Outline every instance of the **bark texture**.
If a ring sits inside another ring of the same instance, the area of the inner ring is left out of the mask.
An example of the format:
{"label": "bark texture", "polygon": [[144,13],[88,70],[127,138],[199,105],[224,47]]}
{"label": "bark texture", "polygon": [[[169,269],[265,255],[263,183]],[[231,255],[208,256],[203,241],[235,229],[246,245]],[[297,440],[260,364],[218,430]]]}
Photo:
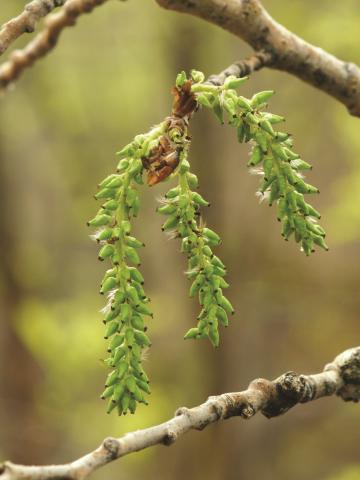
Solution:
{"label": "bark texture", "polygon": [[47,466],[25,466],[7,462],[0,466],[0,480],[80,480],[86,478],[99,468],[108,463],[123,456],[145,449],[158,444],[169,445],[175,442],[177,438],[191,430],[202,430],[210,424],[233,417],[240,417],[244,419],[249,419],[259,412],[269,419],[283,414],[299,403],[306,403],[322,397],[336,395],[347,401],[360,402],[360,346],[345,351],[336,357],[333,362],[325,366],[323,372],[312,375],[299,375],[294,372],[288,372],[273,381],[260,378],[251,382],[247,390],[210,397],[205,403],[190,409],[184,407],[177,410],[173,418],[159,425],[125,434],[122,438],[106,438],[96,450],[68,464]]}

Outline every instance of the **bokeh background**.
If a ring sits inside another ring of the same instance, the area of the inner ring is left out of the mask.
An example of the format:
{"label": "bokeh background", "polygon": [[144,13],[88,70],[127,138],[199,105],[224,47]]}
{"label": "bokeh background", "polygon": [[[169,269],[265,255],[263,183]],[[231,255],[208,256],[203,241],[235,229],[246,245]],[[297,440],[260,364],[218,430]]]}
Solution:
{"label": "bokeh background", "polygon": [[[360,150],[359,119],[349,117],[343,105],[285,73],[265,70],[255,74],[243,88],[244,95],[272,87],[278,92],[271,102],[271,111],[287,116],[286,130],[294,134],[296,149],[315,166],[307,178],[322,191],[312,202],[323,214],[322,222],[328,233],[329,252],[318,252],[307,259],[293,242],[283,243],[273,209],[259,204],[254,194],[259,180],[246,172],[248,146],[237,145],[235,132],[219,123],[206,112],[197,113],[192,122],[192,167],[200,179],[201,193],[212,202],[205,219],[224,239],[218,253],[228,266],[231,288],[228,294],[237,311],[230,328],[222,331],[221,347],[215,350],[205,342],[183,342],[182,335],[194,322],[198,304],[187,296],[188,284],[183,275],[186,266],[176,241],[169,241],[160,230],[162,218],[155,214],[156,199],[169,185],[143,191],[141,216],[136,223],[137,235],[146,241],[142,267],[155,316],[149,328],[153,343],[147,363],[153,390],[150,406],[140,408],[135,416],[107,416],[100,398],[106,371],[101,361],[106,352],[100,310],[104,303],[97,290],[105,266],[97,261],[97,247],[89,240],[86,222],[98,208],[92,196],[98,182],[115,168],[115,151],[168,114],[171,103],[170,89],[179,70],[194,68],[213,74],[251,51],[241,40],[201,20],[162,10],[151,0],[134,0],[124,3],[113,0],[80,19],[77,26],[64,32],[56,49],[27,73],[0,101],[0,187],[1,209],[0,234],[0,458],[27,463],[68,462],[98,445],[105,436],[115,436],[168,419],[177,407],[197,405],[210,395],[244,388],[254,377],[273,378],[286,371],[316,372],[343,350],[359,344],[360,278]],[[233,419],[181,438],[172,448],[157,447],[125,458],[97,472],[93,479],[179,479],[354,480],[360,478],[360,407],[332,398],[298,407],[283,417],[269,421],[260,415],[248,422]],[[360,63],[359,33],[360,1],[263,0],[270,12],[291,30],[346,60]],[[0,23],[20,12],[24,0],[1,0]],[[21,47],[29,37],[18,40],[15,47]]]}

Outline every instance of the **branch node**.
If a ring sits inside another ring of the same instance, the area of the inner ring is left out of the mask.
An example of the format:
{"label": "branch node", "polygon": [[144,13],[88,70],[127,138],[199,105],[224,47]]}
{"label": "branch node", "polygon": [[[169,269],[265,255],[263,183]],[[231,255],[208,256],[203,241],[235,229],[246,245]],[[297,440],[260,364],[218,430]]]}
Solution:
{"label": "branch node", "polygon": [[276,394],[270,393],[266,405],[262,408],[262,412],[268,419],[276,416],[282,415],[298,403],[299,403],[305,399],[312,398],[312,390],[306,379],[303,375],[299,375],[294,372],[290,371],[281,376],[273,382]]}
{"label": "branch node", "polygon": [[360,347],[347,350],[338,356],[336,358],[333,363],[338,367],[340,376],[343,381],[344,385],[337,391],[337,395],[341,397],[345,401],[360,402]]}
{"label": "branch node", "polygon": [[108,456],[109,460],[112,460],[120,456],[120,442],[115,438],[111,437],[107,437],[103,442],[102,447],[108,452]]}
{"label": "branch node", "polygon": [[189,414],[189,409],[186,407],[181,407],[177,409],[175,413],[175,416],[179,416],[184,415],[188,416]]}
{"label": "branch node", "polygon": [[251,404],[248,404],[243,406],[240,414],[243,419],[247,420],[254,416],[256,412],[254,408]]}

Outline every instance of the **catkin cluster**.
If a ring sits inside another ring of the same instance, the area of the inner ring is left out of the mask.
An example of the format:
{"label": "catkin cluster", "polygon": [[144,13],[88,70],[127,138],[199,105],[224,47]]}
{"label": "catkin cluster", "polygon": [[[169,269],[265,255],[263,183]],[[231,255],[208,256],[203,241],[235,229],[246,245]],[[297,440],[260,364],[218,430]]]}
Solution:
{"label": "catkin cluster", "polygon": [[219,345],[219,325],[228,326],[228,315],[234,313],[233,307],[222,291],[230,285],[225,281],[226,265],[212,252],[221,242],[219,235],[205,225],[201,218],[201,209],[210,205],[198,192],[198,178],[191,172],[188,158],[190,143],[188,132],[189,120],[200,105],[212,110],[222,124],[226,116],[230,125],[236,128],[239,142],[251,142],[252,148],[248,166],[263,177],[258,194],[271,205],[276,203],[278,220],[282,222],[282,235],[287,240],[292,234],[307,256],[317,245],[327,250],[324,231],[317,222],[321,215],[304,198],[304,194],[317,193],[317,189],[304,181],[301,172],[312,168],[292,150],[292,141],[289,135],[275,130],[273,126],[283,121],[283,117],[262,111],[274,91],[259,92],[249,99],[239,95],[236,90],[245,79],[228,77],[222,87],[206,83],[202,72],[192,71],[189,80],[183,71],[178,75],[173,90],[174,99],[171,115],[145,134],[137,135],[133,141],[119,152],[120,159],[116,173],[109,176],[100,183],[95,198],[104,202],[97,214],[87,225],[98,228],[93,238],[100,244],[99,259],[110,261],[110,267],[106,272],[101,285],[100,293],[107,296],[107,303],[103,311],[106,328],[105,338],[110,340],[108,348],[109,357],[105,361],[110,370],[102,397],[109,399],[108,412],[116,408],[119,414],[134,413],[139,402],[147,404],[146,395],[150,393],[149,381],[142,364],[144,349],[150,346],[145,318],[152,315],[144,288],[144,279],[138,268],[140,264],[139,249],[145,245],[132,234],[131,219],[139,214],[138,187],[144,183],[143,178],[147,174],[147,183],[150,187],[168,179],[177,179],[177,185],[169,190],[157,211],[168,217],[161,228],[181,241],[181,249],[188,259],[187,277],[191,280],[190,296],[198,296],[201,309],[196,327],[190,329],[183,338],[208,338],[215,347]]}

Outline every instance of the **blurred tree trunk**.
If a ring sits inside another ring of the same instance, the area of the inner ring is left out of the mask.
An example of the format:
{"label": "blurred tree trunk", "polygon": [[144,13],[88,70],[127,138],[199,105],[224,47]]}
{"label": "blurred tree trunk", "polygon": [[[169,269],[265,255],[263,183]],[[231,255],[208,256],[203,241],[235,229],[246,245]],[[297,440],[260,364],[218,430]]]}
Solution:
{"label": "blurred tree trunk", "polygon": [[[172,472],[168,475],[174,480],[182,480],[185,474],[190,479],[206,478],[208,480],[216,480],[223,478],[224,466],[226,462],[226,441],[218,437],[218,426],[214,425],[201,440],[201,448],[197,448],[199,437],[187,438],[186,445],[178,445],[179,453],[175,456],[176,462],[169,469],[168,460],[162,454],[161,463],[168,462],[163,471]],[[190,157],[193,172],[198,174],[201,192],[207,200],[212,195],[217,196],[216,201],[220,200],[220,191],[215,194],[217,179],[221,174],[220,162],[210,162],[202,161],[210,154],[215,157],[220,154],[219,148],[216,143],[215,124],[207,114],[201,117],[201,124],[193,121],[190,126],[190,134],[195,139],[207,138],[206,142],[194,142],[191,148]],[[201,50],[195,47],[204,41],[201,32],[185,19],[178,17],[174,23],[172,31],[172,37],[175,41],[169,47],[169,64],[172,68],[174,80],[179,71],[183,70],[187,72],[198,68]],[[200,401],[209,395],[222,392],[224,384],[224,372],[227,367],[223,349],[215,349],[203,342],[197,342],[198,355],[207,370],[212,375],[205,375],[199,387]],[[204,215],[209,224],[213,225],[216,215],[212,215],[211,209],[205,209]],[[199,306],[194,299],[191,315],[195,322],[197,316],[199,312]],[[191,384],[196,386],[197,380],[192,378]],[[207,452],[214,452],[218,454],[209,456]],[[216,208],[221,211],[221,202]],[[217,227],[222,221],[218,219]]]}
{"label": "blurred tree trunk", "polygon": [[[249,183],[245,166],[247,153],[235,141],[235,132],[229,128],[221,130],[220,126],[209,112],[195,114],[190,126],[190,133],[193,139],[190,154],[192,171],[198,175],[201,194],[212,203],[213,207],[203,211],[205,222],[221,235],[228,237],[222,246],[218,248],[218,255],[226,263],[226,256],[232,259],[232,265],[228,265],[231,285],[230,297],[238,303],[239,285],[245,281],[247,274],[255,278],[261,278],[261,270],[267,259],[267,252],[258,251],[246,261],[248,242],[254,240],[249,233],[236,235],[236,250],[233,246],[234,239],[229,237],[229,218],[234,217],[234,230],[239,230],[236,211],[242,209],[249,192],[236,192],[238,204],[230,214],[229,207],[229,196],[226,189],[235,175],[240,175],[237,181],[238,189],[244,181]],[[171,479],[182,480],[185,474],[190,479],[205,479],[209,480],[246,478],[250,463],[254,463],[254,448],[260,444],[265,450],[271,438],[256,424],[251,426],[251,433],[223,424],[216,424],[200,439],[196,436],[186,439],[186,445],[178,446],[180,452],[176,458],[176,467],[171,472]],[[221,346],[217,350],[201,342],[198,343],[199,357],[209,375],[205,374],[201,382],[201,400],[210,395],[217,394],[243,387],[261,371],[261,361],[254,360],[250,369],[247,360],[251,355],[254,345],[243,339],[242,334],[248,323],[238,326],[242,319],[246,317],[246,309],[251,308],[242,298],[242,311],[228,320],[232,323],[232,334],[228,335],[228,331],[221,328]],[[202,63],[205,45],[201,31],[179,17],[173,29],[173,38],[178,40],[169,49],[169,64],[173,65],[174,77],[181,70],[189,71]],[[269,350],[267,343],[273,334],[269,331],[266,338],[255,335],[258,351]],[[198,307],[194,301],[193,319],[198,315]],[[234,142],[238,152],[238,159],[234,157]],[[258,467],[253,466],[253,470],[261,471],[262,465]],[[242,55],[238,51],[239,58],[246,57],[246,52]],[[254,209],[259,207],[254,200]],[[242,454],[240,458],[239,454],[240,443]],[[234,364],[237,372],[234,378]],[[236,269],[244,270],[241,274]],[[228,138],[228,142],[224,139],[224,135]],[[208,453],[217,452],[213,456]],[[251,224],[251,214],[248,220]],[[196,385],[196,379],[191,382]]]}
{"label": "blurred tree trunk", "polygon": [[15,172],[8,173],[4,159],[0,164],[0,202],[2,206],[0,228],[0,365],[0,453],[2,457],[11,458],[14,462],[35,463],[45,460],[45,453],[38,432],[38,420],[36,412],[35,395],[42,376],[38,365],[16,331],[16,317],[18,308],[25,293],[21,284],[13,273],[12,262],[16,253],[14,249],[16,234],[16,220],[17,211],[14,188],[10,188],[10,179],[15,177]]}

